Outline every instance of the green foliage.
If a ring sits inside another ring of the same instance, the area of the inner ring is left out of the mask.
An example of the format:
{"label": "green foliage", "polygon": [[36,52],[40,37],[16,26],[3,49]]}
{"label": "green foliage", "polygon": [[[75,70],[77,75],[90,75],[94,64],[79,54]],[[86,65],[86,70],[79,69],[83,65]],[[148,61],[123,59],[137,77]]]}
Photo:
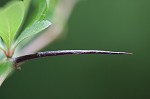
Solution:
{"label": "green foliage", "polygon": [[[45,29],[51,24],[50,22],[45,20],[45,18],[48,12],[49,8],[49,0],[32,0],[34,1],[29,0],[25,0],[23,1],[16,1],[10,2],[4,7],[0,9],[0,36],[3,40],[6,47],[5,51],[6,50],[11,50],[11,48],[14,42],[15,42],[15,48],[16,48],[16,45],[20,44],[20,42],[26,38],[27,38],[40,32]],[[16,42],[15,39],[15,38],[20,28],[21,30],[23,20],[25,20],[25,16],[29,7],[30,3],[34,3],[35,6],[37,10],[35,11],[34,15],[32,15],[31,14],[32,19],[29,23],[31,23],[25,27],[24,27],[23,31],[17,40]],[[0,46],[1,50],[3,47]],[[32,16],[36,16],[34,17],[32,17]],[[16,49],[14,49],[12,48],[14,50]]]}
{"label": "green foliage", "polygon": [[11,48],[10,47],[16,35],[19,28],[22,23],[24,16],[24,12],[23,3],[20,1],[14,1],[16,2],[12,2],[6,5],[4,8],[0,9],[0,35],[2,38],[7,47],[7,48]]}
{"label": "green foliage", "polygon": [[44,20],[46,20],[45,16],[46,18],[46,16],[49,12],[48,13],[49,7],[49,2],[47,2],[51,0],[33,0],[31,1],[32,5],[31,3],[32,9],[29,13],[29,19],[27,19],[27,27],[33,24],[35,23],[33,22]]}
{"label": "green foliage", "polygon": [[1,62],[0,65],[0,86],[6,78],[13,72],[13,65],[12,67],[13,64],[7,61],[3,62]]}
{"label": "green foliage", "polygon": [[24,30],[21,35],[20,35],[16,41],[15,47],[21,42],[27,38],[38,33],[39,33],[46,28],[51,24],[49,21],[38,21],[36,22]]}
{"label": "green foliage", "polygon": [[[13,64],[9,63],[7,57],[13,57],[13,54],[15,53],[9,53],[12,51],[16,53],[18,53],[14,51],[17,46],[22,44],[23,40],[33,36],[36,36],[36,34],[40,33],[49,26],[51,25],[51,21],[50,23],[46,18],[49,12],[51,7],[49,7],[50,3],[49,4],[49,0],[13,0],[9,2],[4,6],[5,7],[0,8],[0,86],[5,79],[13,70]],[[28,9],[31,7],[32,9],[32,7],[35,8],[34,11],[34,13],[29,13]],[[30,15],[29,16],[29,20],[28,18],[26,22],[26,18],[28,14],[32,14]],[[23,24],[28,24],[26,25]],[[19,33],[19,37],[18,35]],[[29,23],[26,23],[27,22]],[[11,55],[8,55],[9,54]]]}
{"label": "green foliage", "polygon": [[46,19],[47,13],[48,15],[49,7],[49,0],[33,0],[34,8],[39,8],[37,9],[33,9],[35,10],[33,11],[37,13],[34,13],[31,15],[32,20],[29,20],[29,22],[25,29],[17,39],[14,46],[17,47],[18,44],[27,38],[33,36],[31,37],[37,36],[34,34],[37,34],[41,32],[41,31],[45,29],[50,25],[52,24],[47,20]]}
{"label": "green foliage", "polygon": [[48,12],[49,12],[46,17],[46,19],[49,19],[47,20],[52,19],[53,19],[55,10],[59,0],[51,0],[49,3],[49,7]]}
{"label": "green foliage", "polygon": [[[45,6],[47,6],[47,9],[46,7],[42,7],[38,2],[38,0],[32,0],[30,9],[33,9],[28,11],[28,15],[24,25],[26,26],[24,27],[28,27],[25,29],[32,27],[31,25],[36,23],[35,22],[43,20],[48,20],[52,22],[53,20],[55,10],[59,0],[50,0],[50,2],[47,1],[45,4],[43,1],[43,0],[39,3],[43,3],[42,5]],[[31,42],[33,42],[31,41],[35,39],[33,38],[37,38],[35,37],[40,35],[34,35],[30,36],[27,40],[26,38],[22,43],[21,41],[21,45],[20,43],[17,48],[21,49],[23,48]],[[18,39],[17,40],[14,45],[16,47]],[[25,31],[23,28],[23,32]],[[40,13],[43,12],[45,13]],[[42,16],[44,17],[39,17]],[[37,34],[39,34],[38,32]],[[40,8],[42,9],[39,9]]]}
{"label": "green foliage", "polygon": [[[35,4],[39,5],[36,7],[40,8],[36,11],[38,12],[35,19],[37,20],[41,20],[45,19],[47,12],[49,8],[49,0],[34,0],[35,2]],[[40,2],[40,3],[39,4],[39,2]]]}

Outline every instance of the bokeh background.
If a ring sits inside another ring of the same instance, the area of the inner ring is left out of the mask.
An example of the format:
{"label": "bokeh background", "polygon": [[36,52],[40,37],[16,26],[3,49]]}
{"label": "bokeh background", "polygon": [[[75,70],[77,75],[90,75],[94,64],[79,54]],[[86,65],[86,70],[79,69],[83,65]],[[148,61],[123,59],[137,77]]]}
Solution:
{"label": "bokeh background", "polygon": [[23,67],[21,71],[17,71],[8,79],[5,82],[0,89],[0,98],[3,99],[150,99],[150,62],[149,58],[150,44],[149,46],[150,40],[150,1],[148,0],[81,0],[74,9],[67,26],[69,26],[65,32],[67,32],[66,37],[62,39],[55,42],[43,50],[50,50],[73,49],[97,49],[104,50],[121,51],[125,51],[135,53],[132,55],[86,55],[68,56],[52,57],[34,60],[26,63],[21,67]]}

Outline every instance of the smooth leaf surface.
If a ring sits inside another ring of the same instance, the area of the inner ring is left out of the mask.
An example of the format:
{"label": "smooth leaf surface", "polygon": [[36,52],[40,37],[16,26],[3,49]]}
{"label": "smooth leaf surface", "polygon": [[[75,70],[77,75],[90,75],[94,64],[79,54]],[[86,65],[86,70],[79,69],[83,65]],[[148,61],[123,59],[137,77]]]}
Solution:
{"label": "smooth leaf surface", "polygon": [[[29,28],[35,27],[35,24],[38,24],[36,23],[41,24],[38,22],[44,21],[42,20],[47,20],[46,16],[47,16],[49,12],[49,7],[50,9],[49,5],[52,3],[48,1],[54,1],[52,0],[32,0],[31,5],[31,7],[29,7],[33,10],[29,10],[29,12],[27,18],[28,18],[25,23],[25,30],[22,32],[14,45],[15,47],[17,42],[18,43],[19,40],[18,39],[19,39],[24,36],[21,36],[25,34],[22,34],[22,33],[26,32],[26,33],[27,34],[30,35],[30,31],[29,32],[29,34],[27,33],[28,29],[29,31]],[[18,49],[19,47],[19,49],[25,46],[31,42],[35,36],[38,36],[36,35],[32,35],[32,37],[30,36],[30,39],[26,40],[20,44],[19,45]],[[43,29],[42,27],[41,30],[40,29],[40,27],[39,28],[38,32],[39,30],[41,31],[42,31]],[[52,24],[50,23],[48,22],[48,24]],[[42,24],[44,22],[40,23]]]}
{"label": "smooth leaf surface", "polygon": [[48,12],[47,13],[49,6],[49,1],[51,0],[32,0],[31,3],[31,9],[33,9],[29,11],[29,15],[27,21],[26,22],[27,26],[29,26],[33,24],[37,21],[41,20],[45,20],[45,16],[46,16]]}
{"label": "smooth leaf surface", "polygon": [[11,63],[9,62],[1,62],[0,65],[0,87],[1,85],[8,76],[13,72],[13,68]]}
{"label": "smooth leaf surface", "polygon": [[2,51],[4,49],[4,45],[2,39],[0,37],[0,51]]}
{"label": "smooth leaf surface", "polygon": [[18,38],[15,44],[15,47],[21,42],[27,38],[28,38],[34,35],[39,33],[43,30],[47,28],[47,27],[51,25],[52,24],[48,21],[40,21],[36,22],[32,25],[25,29]]}
{"label": "smooth leaf surface", "polygon": [[32,0],[23,0],[24,8],[25,8],[25,12],[27,12],[29,8],[31,1]]}
{"label": "smooth leaf surface", "polygon": [[17,32],[18,31],[20,26],[22,23],[24,16],[24,6],[22,1],[14,1],[10,3],[5,6],[4,8],[0,9],[0,35],[4,41],[5,45],[6,43],[7,48],[9,48],[14,40],[15,37]]}
{"label": "smooth leaf surface", "polygon": [[54,16],[54,13],[57,6],[59,0],[51,0],[49,3],[49,7],[48,12],[46,16],[46,19],[51,20],[51,22]]}
{"label": "smooth leaf surface", "polygon": [[[49,6],[49,4],[50,0],[34,0],[36,5],[37,5],[38,9],[37,10],[36,20],[44,20],[48,12]],[[40,3],[39,4],[39,2],[40,2]]]}

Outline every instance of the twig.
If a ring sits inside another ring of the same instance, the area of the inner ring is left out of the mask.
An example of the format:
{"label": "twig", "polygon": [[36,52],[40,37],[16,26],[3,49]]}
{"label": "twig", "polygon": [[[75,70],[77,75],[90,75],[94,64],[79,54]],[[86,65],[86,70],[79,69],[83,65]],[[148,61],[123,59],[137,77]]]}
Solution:
{"label": "twig", "polygon": [[21,63],[27,61],[38,58],[46,57],[51,56],[57,56],[66,55],[70,55],[85,54],[131,54],[133,53],[121,52],[116,52],[108,51],[94,50],[59,50],[57,51],[53,51],[39,52],[27,55],[22,56],[15,58],[13,58],[13,60],[16,65]]}

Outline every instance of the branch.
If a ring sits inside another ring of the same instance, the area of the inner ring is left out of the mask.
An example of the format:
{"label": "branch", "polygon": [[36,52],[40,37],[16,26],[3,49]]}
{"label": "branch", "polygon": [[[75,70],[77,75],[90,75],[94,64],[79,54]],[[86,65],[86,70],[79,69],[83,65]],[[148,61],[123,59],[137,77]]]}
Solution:
{"label": "branch", "polygon": [[57,56],[68,55],[72,55],[87,54],[131,54],[133,53],[121,52],[116,52],[108,51],[94,50],[59,50],[57,51],[53,51],[39,52],[27,55],[22,56],[15,58],[12,59],[16,66],[18,65],[16,64],[19,64],[23,62],[38,58],[46,57],[51,56]]}

